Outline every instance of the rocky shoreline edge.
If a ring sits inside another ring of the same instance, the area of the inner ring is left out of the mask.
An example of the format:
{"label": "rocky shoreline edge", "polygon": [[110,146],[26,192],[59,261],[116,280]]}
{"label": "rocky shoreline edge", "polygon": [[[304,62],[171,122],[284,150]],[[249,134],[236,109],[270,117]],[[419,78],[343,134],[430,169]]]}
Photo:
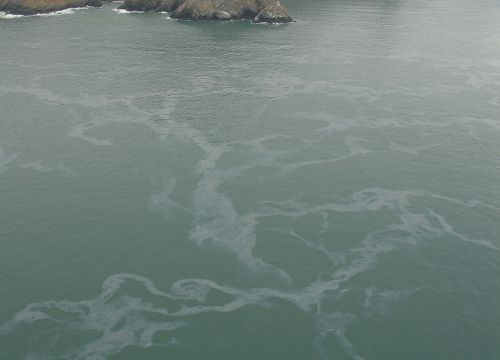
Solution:
{"label": "rocky shoreline edge", "polygon": [[103,5],[103,2],[108,2],[111,0],[0,0],[0,11],[8,14],[17,15],[32,15],[48,13],[74,8],[79,8],[88,6],[93,7],[99,7]]}
{"label": "rocky shoreline edge", "polygon": [[[215,20],[219,21],[242,20],[250,20],[256,23],[287,23],[293,21],[285,7],[277,0],[124,0],[123,4],[118,8],[129,11],[160,12],[167,12],[171,13],[172,18],[186,20]],[[0,11],[14,15],[33,15],[54,12],[72,8],[91,7],[99,7],[112,0],[0,0]]]}

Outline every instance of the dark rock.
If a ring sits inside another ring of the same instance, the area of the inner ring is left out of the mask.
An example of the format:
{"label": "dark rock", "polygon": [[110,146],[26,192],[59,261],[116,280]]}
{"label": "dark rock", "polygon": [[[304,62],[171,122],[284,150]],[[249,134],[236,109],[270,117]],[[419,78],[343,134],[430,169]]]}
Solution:
{"label": "dark rock", "polygon": [[154,11],[161,12],[172,12],[184,1],[182,0],[162,0],[160,6]]}
{"label": "dark rock", "polygon": [[184,0],[173,13],[173,18],[195,20],[220,20],[243,19],[254,19],[263,9],[272,4],[276,0]]}
{"label": "dark rock", "polygon": [[[125,0],[120,8],[132,11],[152,11],[156,12],[163,11],[172,12],[172,18],[191,20],[221,20],[225,21],[235,19],[247,19],[263,21],[274,20],[269,22],[287,22],[292,21],[286,9],[275,0]],[[257,20],[256,18],[260,13],[261,15]]]}
{"label": "dark rock", "polygon": [[[199,20],[205,20],[218,19],[217,14],[215,14],[219,11],[219,7],[217,5],[217,0],[186,0],[179,6],[178,6],[174,12],[173,17],[180,19]],[[231,19],[231,14],[229,14],[228,18]]]}
{"label": "dark rock", "polygon": [[253,21],[257,23],[263,23],[261,22],[272,23],[287,23],[293,21],[285,7],[281,5],[279,1],[277,1],[272,4],[266,7],[261,11],[257,15]]}
{"label": "dark rock", "polygon": [[175,10],[183,0],[125,0],[123,4],[118,8],[123,9],[130,11],[144,11],[163,12],[161,11],[171,12]]}

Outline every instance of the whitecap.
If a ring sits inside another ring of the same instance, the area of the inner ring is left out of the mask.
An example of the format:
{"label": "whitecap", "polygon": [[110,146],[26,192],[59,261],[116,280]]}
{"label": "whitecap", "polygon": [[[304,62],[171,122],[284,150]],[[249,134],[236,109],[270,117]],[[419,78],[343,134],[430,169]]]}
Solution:
{"label": "whitecap", "polygon": [[39,16],[43,17],[52,16],[56,16],[68,14],[73,14],[75,13],[74,9],[68,8],[70,9],[66,9],[52,12],[36,14],[32,15],[34,16]]}
{"label": "whitecap", "polygon": [[0,11],[0,19],[14,19],[24,17],[24,15],[20,15],[7,13],[2,11]]}
{"label": "whitecap", "polygon": [[88,9],[90,7],[81,7],[77,8],[69,8],[45,13],[41,13],[30,15],[26,15],[14,14],[3,12],[0,11],[0,19],[13,19],[25,17],[41,17],[56,16],[74,14],[76,11]]}
{"label": "whitecap", "polygon": [[45,13],[34,14],[33,16],[42,16],[40,17],[54,16],[67,15],[76,13],[76,11],[80,10],[84,10],[90,8],[88,7],[81,7],[77,8],[70,8],[56,11]]}
{"label": "whitecap", "polygon": [[140,13],[144,13],[144,11],[131,11],[124,9],[118,8],[114,8],[116,9],[112,9],[113,11],[118,13],[121,14],[127,14]]}

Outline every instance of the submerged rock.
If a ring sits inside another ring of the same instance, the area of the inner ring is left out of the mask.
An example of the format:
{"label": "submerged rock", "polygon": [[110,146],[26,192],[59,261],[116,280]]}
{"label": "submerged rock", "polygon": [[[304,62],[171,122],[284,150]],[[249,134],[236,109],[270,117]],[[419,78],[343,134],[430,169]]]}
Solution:
{"label": "submerged rock", "polygon": [[261,22],[272,23],[287,23],[293,21],[289,14],[287,9],[281,5],[279,1],[277,1],[272,4],[266,7],[261,11],[256,16],[253,21],[257,23],[263,23]]}
{"label": "submerged rock", "polygon": [[102,0],[25,0],[0,0],[0,11],[18,15],[33,15],[39,13],[45,13],[63,10],[70,8],[75,8],[89,6],[97,7],[102,6]]}
{"label": "submerged rock", "polygon": [[163,11],[172,12],[172,18],[191,20],[220,20],[225,21],[239,19],[250,19],[259,22],[288,22],[292,21],[285,7],[275,0],[125,0],[120,8],[132,11],[149,11],[158,12]]}

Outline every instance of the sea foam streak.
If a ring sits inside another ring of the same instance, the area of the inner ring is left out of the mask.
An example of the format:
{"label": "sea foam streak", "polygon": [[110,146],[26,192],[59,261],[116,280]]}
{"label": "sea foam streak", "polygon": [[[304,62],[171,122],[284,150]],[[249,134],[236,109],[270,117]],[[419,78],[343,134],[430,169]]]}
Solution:
{"label": "sea foam streak", "polygon": [[[201,153],[194,170],[197,179],[188,211],[192,212],[193,226],[188,238],[199,244],[217,244],[255,273],[278,276],[281,287],[240,287],[222,284],[210,279],[184,279],[174,282],[168,291],[159,289],[150,279],[137,275],[124,273],[112,275],[104,281],[101,292],[96,298],[79,301],[47,301],[28,305],[2,326],[0,332],[5,335],[34,326],[48,326],[49,340],[71,331],[90,332],[93,336],[70,348],[54,348],[54,358],[77,359],[104,359],[128,346],[145,348],[155,345],[155,333],[164,332],[171,334],[168,340],[157,345],[179,345],[176,329],[186,326],[195,326],[194,320],[202,314],[231,313],[252,306],[273,304],[273,300],[284,301],[307,313],[315,321],[317,333],[314,346],[325,360],[330,357],[323,345],[334,337],[354,359],[362,359],[354,343],[347,336],[346,327],[356,319],[354,315],[334,310],[326,310],[324,304],[342,297],[349,289],[352,278],[375,267],[380,256],[396,249],[401,244],[409,245],[425,241],[450,240],[491,250],[499,250],[488,239],[473,239],[457,230],[438,208],[431,208],[430,200],[447,203],[454,206],[495,208],[475,201],[466,201],[418,190],[391,189],[376,187],[355,191],[347,195],[327,194],[320,199],[311,200],[303,194],[292,194],[285,200],[259,200],[248,210],[239,209],[222,186],[249,171],[264,166],[271,167],[279,174],[292,175],[298,171],[373,153],[362,137],[343,136],[343,152],[324,159],[283,159],[289,152],[266,147],[269,142],[286,138],[296,140],[293,136],[285,134],[266,135],[252,140],[236,142],[214,143],[199,129],[171,119],[176,97],[167,93],[151,93],[143,96],[164,98],[160,109],[142,108],[136,104],[137,97],[120,98],[92,97],[75,99],[57,95],[45,89],[37,88],[18,90],[61,105],[78,105],[105,110],[104,120],[74,118],[78,121],[68,135],[95,145],[112,145],[111,141],[89,138],[87,132],[105,125],[127,123],[140,124],[149,128],[164,142],[173,140],[196,147]],[[254,254],[259,222],[270,217],[282,217],[293,221],[311,215],[323,218],[323,224],[315,234],[303,235],[292,226],[277,226],[270,230],[288,235],[311,252],[311,261],[326,260],[326,268],[317,278],[303,285],[295,285],[290,269],[267,262]],[[359,215],[364,213],[388,215],[389,220],[366,232],[344,252],[331,250],[328,242],[319,236],[332,226],[334,216],[346,214]],[[372,286],[366,290],[359,305],[385,314],[391,301],[413,294],[416,289],[378,289]],[[167,179],[164,191],[150,198],[151,207],[157,209],[174,207],[172,195],[176,188],[176,179]],[[222,158],[239,148],[252,154],[251,160],[226,169],[221,166]],[[332,121],[319,128],[317,138],[311,139],[305,147],[323,140],[338,129]],[[128,286],[139,283],[142,293],[128,291]],[[375,126],[400,126],[391,120]],[[209,300],[212,294],[222,294],[217,301]],[[3,155],[7,163],[12,161],[12,155]],[[296,152],[304,150],[298,140]],[[157,304],[151,300],[156,297],[162,299]],[[319,114],[318,118],[328,118],[328,114]],[[372,96],[368,91],[364,96],[369,100]],[[417,200],[426,200],[425,207]],[[349,129],[344,123],[340,129]],[[40,348],[47,350],[43,342]]]}
{"label": "sea foam streak", "polygon": [[30,15],[24,15],[12,14],[4,12],[0,12],[0,19],[14,19],[26,17],[38,17],[57,16],[64,15],[75,14],[75,11],[88,9],[90,7],[81,7],[77,8],[70,8],[51,12],[45,13],[41,13]]}
{"label": "sea foam streak", "polygon": [[[168,345],[177,346],[181,344],[175,335],[175,330],[188,325],[194,316],[206,313],[228,313],[237,311],[250,305],[258,305],[273,299],[279,299],[293,303],[306,311],[310,311],[313,306],[321,303],[321,297],[319,293],[328,289],[334,289],[345,280],[345,276],[326,282],[321,281],[300,291],[286,291],[268,288],[242,289],[221,285],[213,281],[205,279],[188,279],[176,281],[168,292],[158,289],[151,280],[138,275],[122,273],[111,276],[104,281],[101,292],[96,298],[77,302],[65,301],[50,301],[30,304],[16,314],[12,320],[5,323],[0,327],[0,334],[7,335],[28,326],[38,326],[51,325],[50,330],[44,336],[44,340],[53,344],[55,339],[65,332],[80,332],[93,334],[92,339],[70,348],[50,349],[51,356],[39,350],[31,355],[38,358],[61,359],[105,359],[129,346],[145,348],[157,345]],[[328,314],[316,311],[318,326],[322,338],[325,338],[330,329],[336,329],[334,335],[341,336],[352,352],[356,352],[353,346],[345,337],[343,331],[348,322],[339,318],[339,313]],[[144,297],[158,297],[171,304],[170,307],[159,307],[144,299],[127,295],[126,288],[133,282],[141,284],[144,289]],[[208,296],[213,293],[224,294],[229,298],[226,302],[218,304],[207,304]],[[160,332],[171,332],[170,340],[164,343],[154,343],[154,335]],[[32,344],[40,342],[34,338]]]}
{"label": "sea foam streak", "polygon": [[[373,268],[381,254],[394,250],[399,243],[417,239],[434,238],[442,236],[443,231],[454,231],[446,226],[437,227],[423,214],[410,212],[410,198],[428,194],[417,192],[368,189],[353,194],[350,201],[309,206],[291,201],[287,203],[275,204],[269,203],[262,210],[261,216],[278,214],[295,217],[310,213],[327,211],[352,213],[390,209],[399,212],[401,222],[387,225],[366,235],[361,244],[350,250],[351,256],[342,260],[343,266],[332,266],[332,270],[324,273],[315,281],[299,289],[257,288],[247,289],[220,284],[209,279],[192,278],[175,281],[169,291],[160,290],[150,279],[138,275],[125,273],[113,275],[104,281],[101,292],[96,298],[77,302],[65,301],[49,301],[28,305],[0,328],[0,333],[7,335],[36,323],[50,324],[51,334],[55,337],[66,331],[86,331],[94,334],[93,340],[85,342],[74,348],[58,350],[57,358],[72,359],[82,359],[89,358],[102,359],[119,352],[127,346],[146,347],[157,345],[153,340],[156,332],[172,332],[168,345],[179,344],[174,331],[180,327],[192,325],[194,317],[207,313],[229,313],[241,310],[251,305],[258,306],[272,303],[274,299],[289,302],[310,315],[316,323],[318,332],[315,344],[319,355],[325,359],[329,358],[322,346],[333,336],[354,359],[362,359],[353,343],[347,338],[345,329],[356,318],[351,314],[325,310],[323,304],[343,295],[349,288],[348,284],[355,276]],[[381,313],[387,312],[387,304],[402,297],[410,296],[418,289],[380,290],[370,287],[359,305]],[[144,289],[141,296],[128,294],[127,288],[133,283],[139,283]],[[327,255],[335,255],[329,250],[303,238],[305,244]],[[222,300],[209,301],[211,294],[223,294]],[[157,305],[151,300],[151,296],[160,298],[162,305]],[[433,212],[429,216],[440,218]],[[332,256],[332,265],[337,260]]]}

